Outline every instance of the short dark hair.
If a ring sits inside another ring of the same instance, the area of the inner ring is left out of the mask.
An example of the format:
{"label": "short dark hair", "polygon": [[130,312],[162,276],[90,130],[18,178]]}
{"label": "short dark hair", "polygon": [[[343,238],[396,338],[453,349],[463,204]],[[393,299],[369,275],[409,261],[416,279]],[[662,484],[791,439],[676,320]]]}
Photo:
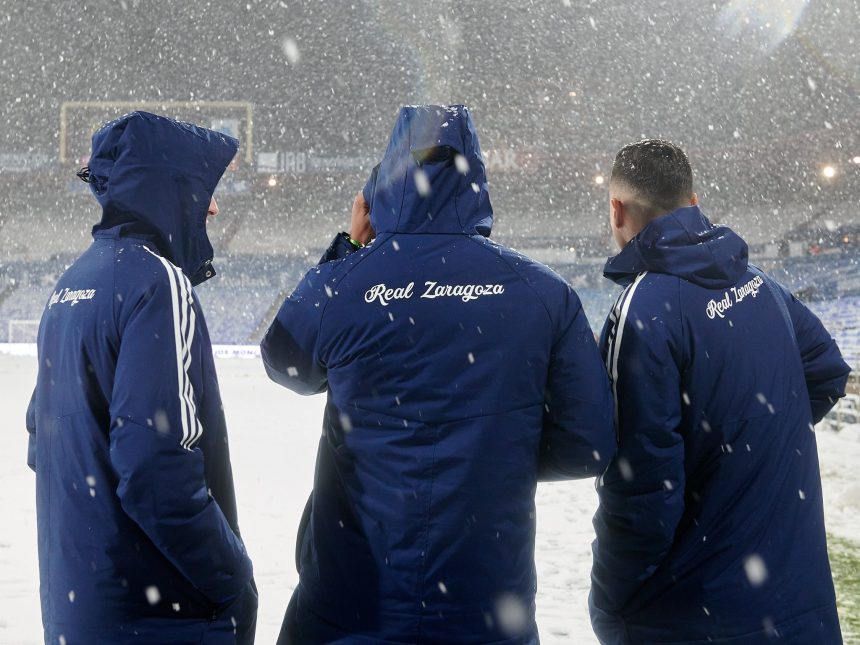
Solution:
{"label": "short dark hair", "polygon": [[664,214],[681,206],[688,205],[693,191],[692,171],[688,158],[681,148],[668,141],[656,139],[648,139],[626,145],[617,153],[611,173],[610,184],[622,184],[633,192],[640,203],[652,215]]}

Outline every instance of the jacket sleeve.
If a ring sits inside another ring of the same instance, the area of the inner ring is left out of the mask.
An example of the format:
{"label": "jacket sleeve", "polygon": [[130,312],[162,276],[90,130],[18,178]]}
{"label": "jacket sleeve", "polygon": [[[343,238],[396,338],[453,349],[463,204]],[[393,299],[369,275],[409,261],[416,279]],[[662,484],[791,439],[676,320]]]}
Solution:
{"label": "jacket sleeve", "polygon": [[813,423],[818,423],[844,394],[850,368],[845,362],[835,341],[824,327],[820,320],[801,302],[787,291],[783,290],[786,298],[803,366],[812,411]]}
{"label": "jacket sleeve", "polygon": [[323,284],[326,273],[317,268],[308,272],[291,295],[284,302],[261,342],[261,354],[267,373],[272,380],[302,395],[317,394],[327,389],[327,370],[319,355],[318,344],[322,315],[327,299],[324,290],[318,287]]}
{"label": "jacket sleeve", "polygon": [[672,340],[672,325],[680,335],[680,323],[661,307],[637,312],[638,295],[633,285],[622,297],[610,317],[601,343],[615,396],[619,443],[617,455],[598,482],[599,508],[594,519],[596,538],[593,547],[592,587],[590,607],[594,629],[606,642],[612,642],[611,627],[618,624],[620,614],[635,592],[658,568],[673,543],[674,533],[684,511],[684,445],[679,429],[682,412],[681,374],[678,344]]}
{"label": "jacket sleeve", "polygon": [[538,478],[542,481],[596,476],[604,470],[614,454],[616,447],[613,425],[611,396],[609,384],[591,328],[577,296],[570,289],[567,294],[563,330],[553,345],[549,366],[538,466]]}
{"label": "jacket sleeve", "polygon": [[203,352],[212,350],[203,344],[200,326],[206,323],[196,318],[194,296],[187,278],[165,264],[168,275],[135,301],[122,308],[130,313],[117,315],[120,343],[111,402],[110,459],[119,479],[117,493],[124,511],[135,521],[168,560],[214,604],[222,606],[231,602],[244,590],[252,575],[252,566],[241,540],[234,532],[218,504],[209,493],[204,473],[204,455],[196,445],[205,431],[198,417]]}
{"label": "jacket sleeve", "polygon": [[26,428],[28,432],[28,449],[27,464],[35,473],[36,467],[36,434],[35,407],[36,393],[35,389],[30,400],[26,414]]}
{"label": "jacket sleeve", "polygon": [[330,261],[335,260],[342,259],[350,255],[358,250],[350,241],[349,234],[342,232],[336,235],[320,259],[319,264],[323,264]]}

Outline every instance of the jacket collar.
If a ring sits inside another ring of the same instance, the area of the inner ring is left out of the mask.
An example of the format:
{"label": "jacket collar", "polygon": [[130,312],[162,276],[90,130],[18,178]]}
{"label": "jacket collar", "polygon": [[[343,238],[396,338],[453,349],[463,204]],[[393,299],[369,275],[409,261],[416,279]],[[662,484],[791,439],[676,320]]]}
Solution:
{"label": "jacket collar", "polygon": [[706,288],[724,288],[736,283],[748,267],[748,248],[744,240],[727,227],[713,225],[696,206],[677,209],[648,223],[616,256],[609,258],[604,267],[604,276],[622,285],[629,284],[640,272],[647,271],[673,275]]}

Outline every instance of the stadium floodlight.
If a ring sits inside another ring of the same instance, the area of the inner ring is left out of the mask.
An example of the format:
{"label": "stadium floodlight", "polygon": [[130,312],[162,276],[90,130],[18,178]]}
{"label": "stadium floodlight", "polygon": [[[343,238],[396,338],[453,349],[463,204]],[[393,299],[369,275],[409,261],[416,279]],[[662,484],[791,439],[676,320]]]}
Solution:
{"label": "stadium floodlight", "polygon": [[605,180],[604,176],[599,174],[594,179],[595,184],[599,185],[603,185],[605,181]]}
{"label": "stadium floodlight", "polygon": [[267,183],[270,188],[273,188],[277,186],[278,182],[277,178],[274,176],[270,176],[267,182]]}
{"label": "stadium floodlight", "polygon": [[852,158],[852,162],[855,164],[860,165],[860,156],[855,156]]}
{"label": "stadium floodlight", "polygon": [[829,179],[833,178],[836,174],[836,170],[835,166],[831,165],[827,165],[822,168],[821,173],[824,178]]}

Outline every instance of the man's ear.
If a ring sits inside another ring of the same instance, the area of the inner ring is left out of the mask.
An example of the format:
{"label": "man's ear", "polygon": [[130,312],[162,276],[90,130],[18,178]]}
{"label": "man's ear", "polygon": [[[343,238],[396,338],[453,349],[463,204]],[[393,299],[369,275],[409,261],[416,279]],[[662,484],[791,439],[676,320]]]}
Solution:
{"label": "man's ear", "polygon": [[624,227],[626,213],[623,202],[617,198],[610,198],[610,209],[612,221],[614,228],[621,230]]}
{"label": "man's ear", "polygon": [[690,205],[693,206],[698,206],[699,202],[697,195],[694,191],[691,196]]}

